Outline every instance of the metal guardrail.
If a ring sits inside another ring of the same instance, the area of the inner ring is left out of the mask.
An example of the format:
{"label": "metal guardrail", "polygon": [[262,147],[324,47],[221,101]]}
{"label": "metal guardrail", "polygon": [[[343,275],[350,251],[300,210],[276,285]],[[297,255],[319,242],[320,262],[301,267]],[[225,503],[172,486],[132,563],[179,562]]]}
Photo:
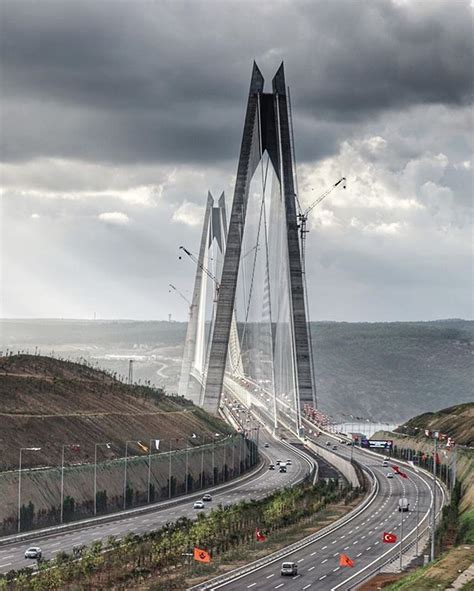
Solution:
{"label": "metal guardrail", "polygon": [[[372,470],[366,466],[361,467],[368,473],[372,479],[372,490],[361,503],[349,513],[323,529],[265,557],[234,570],[187,589],[187,591],[200,591],[213,590],[232,581],[237,580],[255,571],[284,558],[293,553],[319,540],[332,533],[354,519],[369,507],[373,502],[378,492],[379,486],[378,482]],[[304,452],[299,453],[306,455]]]}
{"label": "metal guardrail", "polygon": [[[373,577],[380,572],[382,568],[398,559],[400,554],[400,544],[407,540],[412,539],[402,547],[402,555],[412,548],[421,537],[430,529],[430,525],[428,525],[416,534],[416,527],[411,530],[402,540],[360,571],[334,587],[330,591],[344,590],[345,591],[355,591],[361,585]],[[442,495],[443,500],[437,512],[438,518],[445,503],[446,496],[442,485],[438,481],[437,483]],[[430,512],[428,511],[419,523],[423,523],[429,516]],[[363,572],[374,564],[378,565],[369,571]],[[378,564],[386,555],[390,555],[386,560]],[[355,583],[348,583],[354,579]],[[428,472],[426,476],[431,476]]]}

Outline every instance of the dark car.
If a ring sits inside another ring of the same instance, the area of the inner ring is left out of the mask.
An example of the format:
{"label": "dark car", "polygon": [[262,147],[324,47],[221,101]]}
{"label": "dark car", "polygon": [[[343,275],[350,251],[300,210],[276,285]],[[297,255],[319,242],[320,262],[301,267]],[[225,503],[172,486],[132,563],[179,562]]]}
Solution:
{"label": "dark car", "polygon": [[212,501],[212,496],[209,494],[207,493],[203,495],[202,499],[203,501],[208,502]]}
{"label": "dark car", "polygon": [[282,473],[286,473],[287,471],[286,466],[280,466],[279,468],[279,472]]}
{"label": "dark car", "polygon": [[274,464],[270,464],[268,468],[270,470],[275,470],[275,466]]}

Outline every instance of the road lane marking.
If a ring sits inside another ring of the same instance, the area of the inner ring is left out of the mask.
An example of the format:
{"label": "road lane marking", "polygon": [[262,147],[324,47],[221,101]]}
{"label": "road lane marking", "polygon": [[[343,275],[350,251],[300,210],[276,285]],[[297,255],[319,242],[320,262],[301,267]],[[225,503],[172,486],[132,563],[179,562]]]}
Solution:
{"label": "road lane marking", "polygon": [[250,588],[256,585],[256,582],[250,584],[246,587],[249,588]]}
{"label": "road lane marking", "polygon": [[11,563],[8,563],[0,565],[0,568],[3,568],[11,565],[13,563],[9,562]]}
{"label": "road lane marking", "polygon": [[[320,563],[323,564],[329,560],[327,558],[325,559]],[[313,566],[312,568],[314,568]]]}
{"label": "road lane marking", "polygon": [[335,572],[339,570],[341,568],[339,567],[335,567],[337,568],[333,569],[333,572]]}
{"label": "road lane marking", "polygon": [[303,559],[305,558],[301,558],[301,559],[297,561],[299,563],[305,560]]}
{"label": "road lane marking", "polygon": [[277,589],[283,586],[283,583],[280,584],[274,587],[276,589]]}
{"label": "road lane marking", "polygon": [[271,578],[275,576],[274,574],[275,573],[271,574],[266,577],[267,579]]}
{"label": "road lane marking", "polygon": [[326,575],[324,575],[320,577],[319,580],[322,580],[328,576]]}
{"label": "road lane marking", "polygon": [[326,549],[328,546],[326,545],[322,547],[322,550]]}
{"label": "road lane marking", "polygon": [[311,585],[311,583],[307,585],[302,588],[304,590],[308,589]]}
{"label": "road lane marking", "polygon": [[356,557],[360,557],[362,554],[362,552],[361,552],[357,554]]}

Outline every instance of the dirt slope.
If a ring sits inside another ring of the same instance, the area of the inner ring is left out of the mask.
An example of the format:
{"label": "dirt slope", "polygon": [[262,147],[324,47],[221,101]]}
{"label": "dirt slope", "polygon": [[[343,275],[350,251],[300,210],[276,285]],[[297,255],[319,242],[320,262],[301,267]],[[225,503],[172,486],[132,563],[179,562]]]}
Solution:
{"label": "dirt slope", "polygon": [[[208,415],[185,400],[167,396],[160,390],[144,386],[129,386],[101,371],[76,363],[39,356],[15,355],[0,359],[0,471],[17,468],[20,447],[42,447],[39,452],[23,452],[23,466],[57,465],[60,458],[62,444],[80,444],[80,450],[76,452],[68,451],[68,455],[77,454],[76,462],[87,462],[93,458],[95,443],[111,442],[110,456],[123,455],[125,440],[140,440],[147,444],[150,439],[173,440],[173,449],[200,443],[216,433],[229,433],[229,427],[223,422]],[[129,453],[133,454],[138,448],[129,443]],[[198,438],[191,438],[194,432]]]}

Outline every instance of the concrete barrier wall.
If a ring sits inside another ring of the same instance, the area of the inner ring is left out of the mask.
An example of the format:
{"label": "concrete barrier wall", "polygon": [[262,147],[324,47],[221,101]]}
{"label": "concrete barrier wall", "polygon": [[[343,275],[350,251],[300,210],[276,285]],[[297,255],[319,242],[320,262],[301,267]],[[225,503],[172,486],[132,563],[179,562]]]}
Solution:
{"label": "concrete barrier wall", "polygon": [[359,487],[361,484],[358,479],[356,471],[350,462],[350,461],[334,453],[328,449],[315,444],[309,440],[304,443],[309,449],[336,468],[347,480],[353,487]]}

